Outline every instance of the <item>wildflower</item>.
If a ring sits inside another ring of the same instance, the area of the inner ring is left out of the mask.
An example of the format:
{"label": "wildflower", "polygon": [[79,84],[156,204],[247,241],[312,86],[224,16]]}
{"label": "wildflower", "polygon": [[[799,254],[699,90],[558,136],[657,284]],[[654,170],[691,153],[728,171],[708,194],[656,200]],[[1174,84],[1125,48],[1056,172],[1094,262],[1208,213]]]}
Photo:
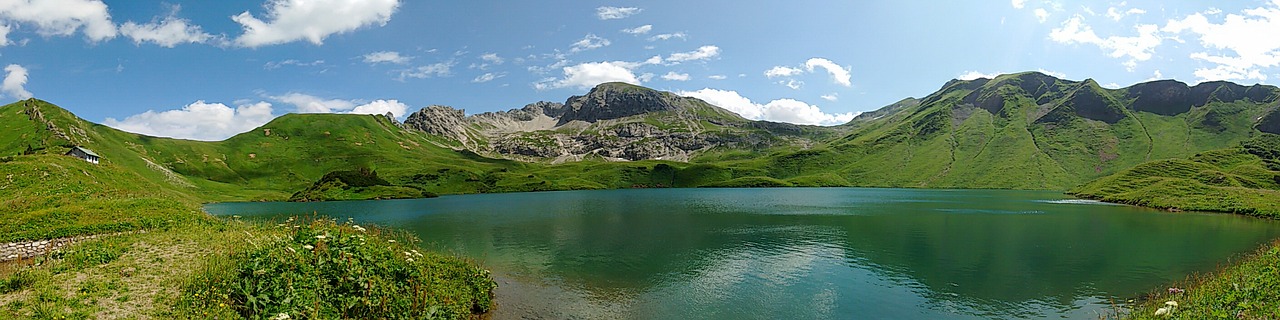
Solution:
{"label": "wildflower", "polygon": [[414,262],[414,259],[412,258],[407,258],[407,261],[410,262]]}
{"label": "wildflower", "polygon": [[326,238],[326,236],[324,235],[319,235],[315,236],[316,239],[320,239],[322,240]]}
{"label": "wildflower", "polygon": [[286,247],[286,249],[292,253],[296,253],[296,250],[291,247]]}
{"label": "wildflower", "polygon": [[1155,313],[1153,314],[1156,316],[1160,316],[1169,315],[1171,311],[1171,307],[1160,307],[1162,308],[1157,309]]}
{"label": "wildflower", "polygon": [[1187,290],[1174,287],[1170,287],[1169,289],[1168,287],[1168,293],[1171,294],[1176,294],[1183,293]]}
{"label": "wildflower", "polygon": [[303,245],[302,247],[306,249],[311,250],[315,248],[311,245]]}
{"label": "wildflower", "polygon": [[1168,301],[1164,303],[1166,304],[1165,305],[1169,307],[1178,307],[1178,302],[1174,301]]}
{"label": "wildflower", "polygon": [[353,225],[353,229],[354,229],[361,232],[365,232],[366,230],[366,229],[358,225]]}
{"label": "wildflower", "polygon": [[270,319],[272,320],[286,320],[290,319],[290,316],[286,313],[280,313]]}
{"label": "wildflower", "polygon": [[397,242],[393,239],[388,240],[389,243],[393,243]]}
{"label": "wildflower", "polygon": [[412,252],[412,253],[419,257],[422,257],[423,255],[415,249],[410,251]]}

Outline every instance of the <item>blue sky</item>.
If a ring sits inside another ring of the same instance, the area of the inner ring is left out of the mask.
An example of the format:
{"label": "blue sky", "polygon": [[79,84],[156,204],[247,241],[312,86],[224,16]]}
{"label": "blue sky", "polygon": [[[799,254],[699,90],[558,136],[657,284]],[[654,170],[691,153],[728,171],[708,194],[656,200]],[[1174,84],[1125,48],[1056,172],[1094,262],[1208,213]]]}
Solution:
{"label": "blue sky", "polygon": [[603,81],[624,81],[702,98],[749,118],[807,124],[832,125],[907,97],[919,97],[935,91],[948,80],[1036,70],[1073,80],[1094,79],[1107,86],[1120,87],[1157,78],[1194,82],[1228,80],[1249,84],[1280,80],[1280,1],[1048,1],[1044,0],[942,1],[633,1],[412,1],[390,0],[246,0],[198,1],[0,0],[0,65],[5,66],[0,99],[12,101],[33,96],[58,104],[89,120],[144,134],[217,141],[291,112],[395,113],[399,118],[430,104],[448,105],[474,113],[505,110],[542,100],[560,102]]}

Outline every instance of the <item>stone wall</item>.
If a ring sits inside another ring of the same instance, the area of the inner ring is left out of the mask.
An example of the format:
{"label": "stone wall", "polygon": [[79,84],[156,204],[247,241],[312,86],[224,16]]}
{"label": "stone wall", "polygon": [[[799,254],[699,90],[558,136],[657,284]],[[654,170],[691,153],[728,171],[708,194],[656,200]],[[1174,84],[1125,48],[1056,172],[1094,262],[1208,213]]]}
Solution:
{"label": "stone wall", "polygon": [[33,241],[0,244],[0,262],[30,258],[42,255],[48,252],[65,247],[80,241],[121,234],[125,232],[117,232],[119,233],[91,235],[63,238]]}

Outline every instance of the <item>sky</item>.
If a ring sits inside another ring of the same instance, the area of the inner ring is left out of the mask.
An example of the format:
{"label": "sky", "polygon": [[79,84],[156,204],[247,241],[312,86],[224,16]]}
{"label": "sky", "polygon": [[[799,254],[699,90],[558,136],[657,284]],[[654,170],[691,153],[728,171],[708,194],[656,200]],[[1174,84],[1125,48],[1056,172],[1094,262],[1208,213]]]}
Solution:
{"label": "sky", "polygon": [[507,1],[291,0],[0,0],[0,66],[4,66],[0,102],[35,97],[57,104],[90,121],[137,133],[197,140],[221,140],[289,113],[391,113],[400,119],[427,105],[444,105],[466,110],[467,114],[514,109],[538,101],[562,102],[602,82],[621,81],[700,98],[751,119],[832,126],[908,97],[928,96],[950,79],[971,79],[1034,70],[1074,81],[1090,78],[1115,89],[1154,79],[1174,79],[1191,84],[1215,80],[1266,84],[1280,79],[1280,0],[1222,1],[1086,1],[1040,0],[945,1],[925,0],[883,1]]}

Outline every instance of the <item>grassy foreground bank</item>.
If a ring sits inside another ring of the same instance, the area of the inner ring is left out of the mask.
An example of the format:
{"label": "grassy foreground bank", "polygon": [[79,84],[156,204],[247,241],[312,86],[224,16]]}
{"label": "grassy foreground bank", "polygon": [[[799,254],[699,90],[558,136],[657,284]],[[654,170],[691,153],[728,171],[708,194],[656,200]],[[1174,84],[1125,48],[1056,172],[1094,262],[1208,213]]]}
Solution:
{"label": "grassy foreground bank", "polygon": [[95,165],[70,157],[51,154],[9,156],[0,165],[0,221],[0,242],[33,240],[82,235],[118,233],[69,246],[38,258],[0,263],[0,316],[21,319],[214,318],[349,318],[468,318],[491,309],[494,283],[488,272],[461,258],[417,249],[417,239],[406,233],[312,217],[282,222],[251,222],[210,217],[199,209],[202,201],[193,191],[164,186],[110,163]]}

